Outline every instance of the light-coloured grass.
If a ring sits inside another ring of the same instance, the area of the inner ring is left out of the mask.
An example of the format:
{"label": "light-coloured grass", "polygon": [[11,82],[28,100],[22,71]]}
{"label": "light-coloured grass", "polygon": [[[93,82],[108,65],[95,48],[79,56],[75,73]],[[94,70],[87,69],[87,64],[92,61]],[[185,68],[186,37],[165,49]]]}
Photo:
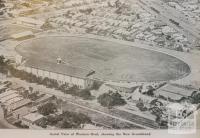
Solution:
{"label": "light-coloured grass", "polygon": [[101,79],[117,81],[129,81],[127,82],[136,81],[163,81],[175,79],[182,77],[190,71],[188,65],[178,59],[165,54],[139,48],[135,47],[128,46],[113,42],[94,39],[75,37],[44,37],[42,38],[34,39],[23,43],[16,48],[19,53],[23,56],[30,59],[46,61],[55,63],[56,67],[56,58],[60,56],[65,63],[72,66],[84,68],[91,69],[96,71],[95,77]]}

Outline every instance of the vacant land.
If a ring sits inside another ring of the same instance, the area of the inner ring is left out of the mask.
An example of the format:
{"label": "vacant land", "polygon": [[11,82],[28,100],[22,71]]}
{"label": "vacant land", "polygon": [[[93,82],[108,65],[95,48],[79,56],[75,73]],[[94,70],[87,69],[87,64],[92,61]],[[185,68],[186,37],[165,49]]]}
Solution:
{"label": "vacant land", "polygon": [[[165,54],[130,46],[124,45],[114,42],[100,40],[96,39],[92,39],[80,37],[45,37],[41,38],[33,39],[20,44],[16,49],[22,56],[31,60],[37,61],[44,64],[48,67],[48,63],[55,63],[55,66],[60,66],[56,64],[56,58],[61,57],[64,62],[67,66],[72,66],[74,67],[94,70],[96,72],[93,76],[93,78],[97,78],[105,80],[122,81],[126,81],[130,82],[137,81],[163,81],[175,79],[182,77],[190,72],[188,65],[176,58]],[[35,66],[37,66],[37,62],[34,62]]]}

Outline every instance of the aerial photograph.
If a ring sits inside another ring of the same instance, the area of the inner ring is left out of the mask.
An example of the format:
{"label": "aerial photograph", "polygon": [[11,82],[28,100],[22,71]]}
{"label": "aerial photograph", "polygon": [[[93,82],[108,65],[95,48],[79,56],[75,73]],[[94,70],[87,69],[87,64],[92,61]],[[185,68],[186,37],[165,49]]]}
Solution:
{"label": "aerial photograph", "polygon": [[166,130],[187,129],[193,130],[200,129],[200,0],[0,0],[0,129],[58,130]]}

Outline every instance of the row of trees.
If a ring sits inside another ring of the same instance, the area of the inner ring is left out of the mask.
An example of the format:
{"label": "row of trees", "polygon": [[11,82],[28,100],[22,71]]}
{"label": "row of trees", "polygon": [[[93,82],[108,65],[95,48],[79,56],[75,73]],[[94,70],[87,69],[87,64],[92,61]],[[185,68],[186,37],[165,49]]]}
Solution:
{"label": "row of trees", "polygon": [[75,96],[81,97],[86,100],[92,99],[93,97],[91,94],[90,89],[84,89],[82,90],[80,89],[75,85],[71,87],[68,86],[68,84],[64,84],[58,89],[61,91],[66,94],[69,94]]}
{"label": "row of trees", "polygon": [[50,126],[55,126],[59,128],[64,128],[62,129],[66,128],[70,129],[71,128],[81,128],[81,124],[84,124],[88,123],[86,124],[92,123],[91,119],[87,116],[85,114],[72,112],[66,111],[63,114],[59,115],[49,115],[42,119],[41,121],[37,122],[37,126],[38,125],[44,128],[45,128],[49,125]]}

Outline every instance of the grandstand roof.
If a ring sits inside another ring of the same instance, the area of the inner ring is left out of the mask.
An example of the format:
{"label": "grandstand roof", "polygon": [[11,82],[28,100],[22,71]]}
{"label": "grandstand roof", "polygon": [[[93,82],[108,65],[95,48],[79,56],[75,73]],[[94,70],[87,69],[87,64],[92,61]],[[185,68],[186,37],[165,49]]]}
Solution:
{"label": "grandstand roof", "polygon": [[38,69],[47,71],[51,72],[65,75],[79,78],[86,78],[86,76],[90,71],[91,70],[82,69],[84,68],[74,67],[69,65],[63,64],[65,63],[57,64],[57,63],[38,60],[28,60],[25,65],[29,66],[30,67]]}

